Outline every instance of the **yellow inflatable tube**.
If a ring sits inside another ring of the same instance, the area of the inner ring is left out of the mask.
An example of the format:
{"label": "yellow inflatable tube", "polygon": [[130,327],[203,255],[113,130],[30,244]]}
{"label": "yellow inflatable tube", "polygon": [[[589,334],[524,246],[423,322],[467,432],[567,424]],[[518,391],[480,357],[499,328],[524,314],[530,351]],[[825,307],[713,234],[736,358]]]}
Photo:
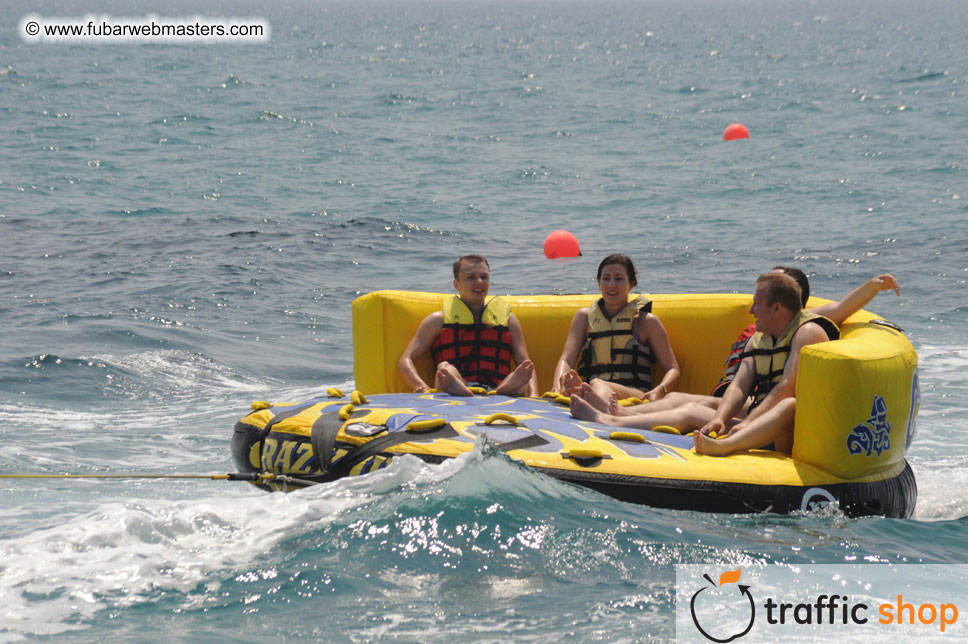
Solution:
{"label": "yellow inflatable tube", "polygon": [[[797,385],[797,406],[792,464],[822,470],[841,480],[895,475],[903,465],[903,456],[914,435],[919,396],[916,351],[901,331],[863,310],[844,323],[840,340],[808,346],[802,353]],[[728,350],[738,333],[754,320],[748,312],[753,296],[744,294],[650,294],[654,312],[665,325],[682,371],[679,391],[708,394],[720,379]],[[409,392],[409,388],[396,371],[396,362],[423,318],[439,309],[447,294],[399,291],[377,291],[353,301],[354,376],[357,388],[368,393]],[[542,392],[551,388],[552,375],[575,311],[596,301],[597,295],[506,296],[521,323],[530,356],[535,363]],[[425,380],[432,383],[433,365],[427,355],[416,364]],[[828,300],[812,298],[807,307],[818,306]]]}

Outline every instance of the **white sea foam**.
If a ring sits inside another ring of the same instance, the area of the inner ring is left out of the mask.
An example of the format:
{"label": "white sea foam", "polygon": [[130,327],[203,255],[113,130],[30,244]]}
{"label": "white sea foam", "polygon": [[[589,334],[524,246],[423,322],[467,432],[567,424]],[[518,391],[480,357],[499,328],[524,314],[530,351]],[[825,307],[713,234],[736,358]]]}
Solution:
{"label": "white sea foam", "polygon": [[51,635],[78,628],[78,623],[92,618],[99,610],[129,607],[149,600],[159,591],[188,593],[201,585],[216,587],[288,538],[327,524],[345,511],[376,499],[413,481],[431,482],[446,479],[462,468],[464,459],[457,459],[439,467],[430,467],[413,457],[397,458],[391,467],[364,477],[350,478],[288,494],[245,494],[176,501],[145,498],[105,504],[64,524],[0,542],[0,613],[6,633],[0,632],[0,639],[32,635]]}
{"label": "white sea foam", "polygon": [[152,350],[139,353],[121,355],[113,354],[99,354],[86,359],[102,362],[119,369],[122,369],[152,384],[152,388],[172,394],[195,393],[213,390],[243,392],[254,392],[266,388],[266,383],[242,376],[206,357],[189,351],[168,349],[170,350]]}
{"label": "white sea foam", "polygon": [[968,515],[968,457],[963,452],[951,453],[946,457],[934,459],[930,462],[920,459],[912,459],[911,464],[916,476],[918,489],[918,498],[914,518],[927,521],[959,519]]}

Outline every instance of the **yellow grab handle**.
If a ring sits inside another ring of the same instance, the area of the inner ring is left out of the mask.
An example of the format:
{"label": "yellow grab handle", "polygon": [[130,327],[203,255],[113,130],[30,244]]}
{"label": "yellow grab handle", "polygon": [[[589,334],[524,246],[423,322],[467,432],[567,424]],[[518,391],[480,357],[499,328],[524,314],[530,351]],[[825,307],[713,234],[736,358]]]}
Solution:
{"label": "yellow grab handle", "polygon": [[624,441],[642,443],[646,442],[645,437],[640,434],[629,432],[611,432],[608,437],[610,440],[619,441]]}
{"label": "yellow grab handle", "polygon": [[333,387],[329,387],[326,391],[328,396],[338,398],[344,396],[344,393],[340,389]]}
{"label": "yellow grab handle", "polygon": [[483,387],[476,386],[472,386],[467,388],[474,394],[479,395],[487,395],[488,393],[487,389]]}
{"label": "yellow grab handle", "polygon": [[612,459],[611,455],[605,454],[600,450],[587,448],[572,449],[570,452],[560,452],[561,458],[571,459],[580,465],[590,465],[602,459]]}
{"label": "yellow grab handle", "polygon": [[358,390],[354,390],[351,395],[351,400],[354,405],[359,405],[366,404],[368,401],[366,397]]}
{"label": "yellow grab handle", "polygon": [[490,415],[484,421],[486,425],[490,425],[498,421],[504,421],[509,423],[515,426],[518,426],[518,422],[516,418],[506,413],[499,412]]}
{"label": "yellow grab handle", "polygon": [[559,394],[555,398],[554,402],[558,403],[563,405],[570,406],[571,401],[570,397]]}
{"label": "yellow grab handle", "polygon": [[347,420],[350,418],[350,414],[354,411],[354,406],[351,402],[341,407],[338,413],[338,417],[342,420]]}
{"label": "yellow grab handle", "polygon": [[421,433],[431,431],[446,425],[446,420],[442,418],[435,418],[426,420],[410,422],[407,426],[405,431],[412,433]]}
{"label": "yellow grab handle", "polygon": [[652,427],[652,431],[663,433],[673,434],[680,435],[682,434],[680,430],[674,427],[663,425]]}
{"label": "yellow grab handle", "polygon": [[618,401],[619,406],[631,406],[644,403],[650,401],[643,401],[642,399],[635,397],[630,397]]}
{"label": "yellow grab handle", "polygon": [[269,408],[272,405],[266,401],[261,400],[259,401],[255,401],[251,403],[251,407],[253,411],[257,411]]}

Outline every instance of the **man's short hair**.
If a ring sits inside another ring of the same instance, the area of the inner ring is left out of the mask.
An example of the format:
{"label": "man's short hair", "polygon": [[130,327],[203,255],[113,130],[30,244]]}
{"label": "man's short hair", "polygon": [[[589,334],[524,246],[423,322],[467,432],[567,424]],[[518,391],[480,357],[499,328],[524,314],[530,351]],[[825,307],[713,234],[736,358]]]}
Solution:
{"label": "man's short hair", "polygon": [[471,254],[460,257],[453,265],[453,271],[454,279],[460,279],[460,268],[463,263],[474,264],[482,263],[489,268],[489,264],[483,256],[476,254]]}
{"label": "man's short hair", "polygon": [[757,287],[764,286],[764,292],[765,302],[767,306],[778,303],[789,311],[796,313],[802,309],[800,288],[795,279],[784,273],[766,273],[759,276],[756,283]]}
{"label": "man's short hair", "polygon": [[795,279],[801,290],[801,305],[805,308],[810,295],[810,291],[809,280],[803,271],[795,267],[783,266],[775,266],[772,270],[779,270]]}

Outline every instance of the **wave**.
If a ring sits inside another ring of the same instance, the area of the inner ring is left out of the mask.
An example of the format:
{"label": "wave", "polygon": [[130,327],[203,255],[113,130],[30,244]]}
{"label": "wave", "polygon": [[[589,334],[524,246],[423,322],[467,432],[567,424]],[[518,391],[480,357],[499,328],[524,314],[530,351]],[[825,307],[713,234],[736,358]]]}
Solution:
{"label": "wave", "polygon": [[916,77],[903,79],[899,80],[900,83],[912,83],[930,80],[934,80],[948,77],[949,73],[946,69],[945,71],[935,72],[926,71]]}
{"label": "wave", "polygon": [[252,392],[264,389],[268,383],[241,374],[198,353],[180,349],[147,350],[130,354],[97,354],[72,358],[47,353],[23,359],[22,366],[36,371],[32,379],[43,379],[52,388],[70,389],[79,387],[89,390],[98,390],[105,396],[127,398],[142,401],[210,398],[230,392]]}
{"label": "wave", "polygon": [[[306,623],[291,619],[278,623],[270,616],[302,607],[309,611],[324,596],[329,630],[343,637],[361,633],[378,640],[387,615],[400,615],[393,632],[421,639],[437,611],[466,614],[466,618],[440,624],[427,641],[469,641],[466,634],[499,623],[515,629],[517,641],[540,641],[551,630],[574,628],[571,616],[554,611],[554,605],[568,605],[577,588],[596,588],[592,607],[605,625],[618,625],[633,615],[647,628],[670,635],[674,627],[668,616],[675,606],[675,564],[712,563],[733,566],[860,561],[942,561],[960,539],[964,521],[927,522],[848,518],[834,508],[782,517],[771,515],[716,515],[660,510],[625,504],[524,468],[482,439],[470,453],[436,466],[409,456],[398,457],[387,469],[286,494],[264,494],[244,485],[207,492],[226,483],[204,483],[203,497],[174,501],[158,495],[111,499],[92,509],[47,518],[39,529],[0,541],[0,599],[8,609],[7,632],[22,636],[41,636],[98,627],[106,614],[118,616],[111,628],[123,628],[126,620],[158,629],[175,613],[183,625],[202,626],[206,613],[261,615],[256,631],[295,634]],[[353,611],[360,597],[369,597],[367,612]],[[542,615],[540,629],[528,621],[532,611]],[[214,628],[238,627],[235,619],[222,620]]]}

